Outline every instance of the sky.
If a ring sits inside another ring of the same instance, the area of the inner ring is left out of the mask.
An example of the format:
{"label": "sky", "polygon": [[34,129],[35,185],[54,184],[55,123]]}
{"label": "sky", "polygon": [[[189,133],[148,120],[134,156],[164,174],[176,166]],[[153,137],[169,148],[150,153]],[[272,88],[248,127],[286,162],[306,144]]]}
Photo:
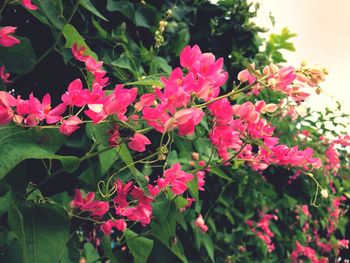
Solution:
{"label": "sky", "polygon": [[[321,110],[327,107],[334,107],[336,100],[342,103],[344,113],[350,114],[350,10],[350,0],[253,0],[250,2],[260,3],[260,10],[257,17],[254,21],[259,25],[270,29],[266,36],[272,33],[279,33],[283,27],[287,27],[292,33],[299,35],[292,40],[296,48],[296,52],[284,52],[284,56],[290,65],[299,66],[302,60],[306,60],[310,64],[318,64],[327,68],[329,72],[325,83],[321,86],[324,91],[322,95],[312,97],[307,103],[311,107],[316,110]],[[269,18],[270,11],[275,18],[275,25],[273,26]]]}

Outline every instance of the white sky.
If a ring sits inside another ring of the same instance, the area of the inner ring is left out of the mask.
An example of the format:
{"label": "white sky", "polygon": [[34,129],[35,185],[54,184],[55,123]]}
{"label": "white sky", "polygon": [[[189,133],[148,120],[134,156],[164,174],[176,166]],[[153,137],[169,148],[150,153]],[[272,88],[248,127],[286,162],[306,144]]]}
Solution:
{"label": "white sky", "polygon": [[[299,35],[292,40],[296,48],[296,52],[285,52],[284,55],[290,65],[299,66],[301,61],[305,60],[312,64],[319,64],[327,68],[329,72],[326,81],[322,86],[326,94],[312,96],[308,104],[316,110],[321,110],[328,106],[334,105],[335,100],[341,101],[343,105],[343,111],[350,114],[350,0],[251,0],[260,3],[260,10],[258,14],[258,18],[254,20],[258,25],[271,29],[266,35],[273,33],[279,33],[283,27],[287,27],[292,33]],[[275,18],[276,23],[274,27],[270,22],[269,15],[270,11]]]}

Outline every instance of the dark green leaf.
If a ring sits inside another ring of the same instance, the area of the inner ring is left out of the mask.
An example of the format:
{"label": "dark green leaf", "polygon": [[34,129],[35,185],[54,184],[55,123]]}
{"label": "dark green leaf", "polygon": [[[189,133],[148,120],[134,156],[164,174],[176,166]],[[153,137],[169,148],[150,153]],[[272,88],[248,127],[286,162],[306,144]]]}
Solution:
{"label": "dark green leaf", "polygon": [[108,21],[96,8],[91,2],[90,0],[80,0],[80,4],[86,9],[91,12],[91,13],[95,15],[103,20],[108,22]]}
{"label": "dark green leaf", "polygon": [[63,28],[62,31],[66,41],[65,47],[68,48],[72,48],[73,44],[75,44],[75,43],[80,47],[85,47],[86,49],[86,54],[91,56],[96,59],[97,59],[97,55],[93,52],[91,50],[86,44],[84,39],[75,28],[75,27],[70,24],[66,24]]}
{"label": "dark green leaf", "polygon": [[15,45],[11,47],[0,47],[0,64],[4,65],[7,71],[13,73],[22,75],[27,73],[32,70],[36,63],[36,57],[33,48],[29,39],[22,37],[17,37],[22,43]]}
{"label": "dark green leaf", "polygon": [[28,206],[19,207],[12,205],[8,215],[8,223],[11,229],[15,234],[18,240],[20,241],[23,258],[21,262],[26,263],[37,263],[58,262],[67,242],[69,238],[69,220],[65,210],[57,205],[39,205],[33,204]]}
{"label": "dark green leaf", "polygon": [[117,11],[121,13],[133,21],[134,21],[134,7],[132,3],[128,1],[124,1],[108,0],[107,3],[107,10],[113,12],[113,11]]}
{"label": "dark green leaf", "polygon": [[150,256],[153,246],[153,240],[140,236],[136,233],[129,229],[126,229],[125,233],[126,241],[127,245],[130,250],[132,254],[134,259],[134,263],[146,263],[149,256]]}
{"label": "dark green leaf", "polygon": [[[37,129],[33,128],[28,130],[23,129],[19,130],[15,128],[6,129],[0,130],[0,154],[2,157],[0,160],[0,178],[2,178],[18,164],[24,160],[29,159],[55,159],[61,162],[63,169],[69,172],[73,172],[77,167],[79,163],[79,158],[72,156],[66,156],[56,155],[55,153],[63,143],[65,136],[61,134],[55,129]],[[6,130],[11,130],[12,132],[9,136]]]}
{"label": "dark green leaf", "polygon": [[64,25],[65,21],[65,19],[62,15],[62,1],[60,0],[38,0],[38,5],[40,12],[44,13],[47,18],[51,23],[52,25],[58,29],[62,29]]}

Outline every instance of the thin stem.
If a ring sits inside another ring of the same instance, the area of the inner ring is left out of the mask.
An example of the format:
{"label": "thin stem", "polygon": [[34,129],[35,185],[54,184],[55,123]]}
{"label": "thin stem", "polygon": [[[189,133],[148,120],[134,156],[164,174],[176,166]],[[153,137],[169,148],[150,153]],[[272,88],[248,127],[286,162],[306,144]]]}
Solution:
{"label": "thin stem", "polygon": [[2,6],[1,5],[0,14],[0,18],[1,20],[2,13],[4,10],[8,2],[9,1],[5,0]]}

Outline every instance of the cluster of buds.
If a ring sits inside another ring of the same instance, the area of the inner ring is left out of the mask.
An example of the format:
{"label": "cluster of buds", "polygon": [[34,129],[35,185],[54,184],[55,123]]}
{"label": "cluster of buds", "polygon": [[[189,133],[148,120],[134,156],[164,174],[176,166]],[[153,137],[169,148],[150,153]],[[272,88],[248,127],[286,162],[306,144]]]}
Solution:
{"label": "cluster of buds", "polygon": [[163,45],[164,41],[164,37],[163,34],[165,30],[166,26],[167,28],[168,23],[166,20],[172,15],[172,11],[173,10],[169,9],[166,11],[165,18],[160,21],[159,23],[159,27],[157,31],[155,33],[155,47],[158,48]]}
{"label": "cluster of buds", "polygon": [[317,65],[313,66],[307,66],[307,62],[303,61],[300,68],[297,72],[298,79],[303,81],[307,83],[310,87],[317,87],[316,93],[320,95],[321,89],[318,85],[323,82],[325,80],[325,76],[328,75],[328,70],[325,68]]}

